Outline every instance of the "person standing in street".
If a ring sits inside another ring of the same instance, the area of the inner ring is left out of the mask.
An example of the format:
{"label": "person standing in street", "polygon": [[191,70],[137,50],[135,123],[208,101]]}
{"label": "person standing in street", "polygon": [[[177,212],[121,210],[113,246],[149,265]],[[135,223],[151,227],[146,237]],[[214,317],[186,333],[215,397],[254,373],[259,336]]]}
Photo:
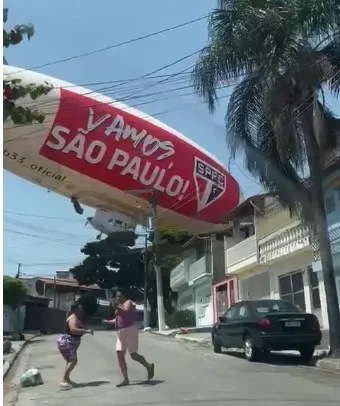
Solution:
{"label": "person standing in street", "polygon": [[60,336],[57,342],[58,348],[66,363],[63,377],[60,383],[60,387],[64,389],[70,389],[76,384],[70,380],[70,374],[77,364],[78,360],[77,351],[81,342],[81,337],[85,334],[89,334],[93,335],[93,331],[85,329],[82,322],[84,315],[83,306],[76,302],[71,305],[70,314],[65,323],[65,333]]}
{"label": "person standing in street", "polygon": [[104,320],[104,324],[115,324],[117,331],[116,351],[119,367],[123,377],[123,381],[115,386],[122,387],[129,385],[129,381],[126,361],[125,359],[126,351],[128,351],[132,359],[146,368],[147,372],[147,379],[150,380],[154,377],[154,363],[148,363],[144,357],[138,353],[139,333],[136,323],[135,314],[135,304],[130,300],[127,297],[122,291],[118,291],[116,297],[116,303],[114,304],[115,314],[115,318],[111,320]]}

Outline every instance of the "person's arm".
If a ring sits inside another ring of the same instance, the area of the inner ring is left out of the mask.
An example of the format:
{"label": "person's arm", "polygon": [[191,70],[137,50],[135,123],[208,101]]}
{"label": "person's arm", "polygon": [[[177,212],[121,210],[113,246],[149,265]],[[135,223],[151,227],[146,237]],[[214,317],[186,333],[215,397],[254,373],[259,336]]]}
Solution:
{"label": "person's arm", "polygon": [[113,324],[113,326],[116,322],[116,318],[112,319],[106,320],[107,319],[103,320],[103,323],[108,324]]}
{"label": "person's arm", "polygon": [[75,318],[73,317],[71,317],[68,321],[68,323],[71,334],[77,335],[77,334],[81,335],[82,334],[93,334],[93,331],[91,330],[80,328],[77,326],[77,322]]}

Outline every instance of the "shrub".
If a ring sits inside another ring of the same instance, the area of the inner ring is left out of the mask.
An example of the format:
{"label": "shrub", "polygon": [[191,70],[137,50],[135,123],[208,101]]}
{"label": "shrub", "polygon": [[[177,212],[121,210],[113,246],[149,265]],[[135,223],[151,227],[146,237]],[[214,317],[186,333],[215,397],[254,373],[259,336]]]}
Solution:
{"label": "shrub", "polygon": [[166,313],[165,318],[166,323],[169,328],[193,327],[197,326],[196,325],[196,318],[195,311],[188,309],[184,309],[182,310],[175,310],[173,313],[169,314]]}
{"label": "shrub", "polygon": [[19,279],[8,276],[3,276],[3,301],[4,305],[10,306],[14,309],[16,309],[26,294],[26,287],[23,281]]}

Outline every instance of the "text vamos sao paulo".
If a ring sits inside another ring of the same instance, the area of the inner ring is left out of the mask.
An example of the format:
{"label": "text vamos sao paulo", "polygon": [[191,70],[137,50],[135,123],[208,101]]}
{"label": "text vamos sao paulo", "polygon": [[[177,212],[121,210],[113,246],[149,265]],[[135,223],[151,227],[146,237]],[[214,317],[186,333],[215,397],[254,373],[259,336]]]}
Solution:
{"label": "text vamos sao paulo", "polygon": [[117,142],[121,140],[130,140],[132,144],[132,149],[138,149],[144,157],[152,157],[156,164],[144,159],[139,156],[130,157],[129,153],[119,148],[113,149],[111,157],[107,166],[108,171],[114,168],[121,168],[120,175],[125,176],[130,176],[135,180],[146,186],[165,193],[170,197],[174,197],[182,199],[190,184],[190,180],[186,180],[177,174],[172,175],[169,179],[164,179],[167,170],[171,169],[174,163],[170,161],[166,169],[157,165],[157,161],[163,161],[172,157],[175,153],[175,149],[172,141],[162,141],[150,134],[145,130],[138,132],[136,128],[132,127],[124,122],[124,117],[117,115],[112,119],[111,114],[106,114],[95,121],[93,108],[89,108],[88,120],[86,129],[80,128],[76,136],[68,142],[67,137],[71,132],[69,128],[59,125],[55,125],[51,132],[52,140],[50,137],[45,145],[54,150],[59,150],[66,154],[72,153],[76,155],[78,159],[83,159],[90,164],[94,165],[101,162],[107,153],[111,153],[110,146],[99,140],[93,140],[86,146],[85,138],[100,126],[105,123],[106,127],[104,133],[106,137],[114,137]]}

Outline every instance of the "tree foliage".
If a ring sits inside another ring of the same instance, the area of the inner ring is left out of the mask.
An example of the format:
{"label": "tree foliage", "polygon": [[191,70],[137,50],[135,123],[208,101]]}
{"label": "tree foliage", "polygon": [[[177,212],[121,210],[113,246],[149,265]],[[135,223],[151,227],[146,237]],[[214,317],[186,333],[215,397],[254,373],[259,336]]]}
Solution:
{"label": "tree foliage", "polygon": [[276,195],[283,206],[300,215],[308,222],[315,223],[320,245],[320,251],[325,284],[330,330],[331,347],[340,354],[340,316],[324,201],[323,184],[325,163],[334,149],[340,146],[340,121],[328,107],[325,98],[325,89],[338,98],[340,91],[340,17],[338,0],[219,0],[217,9],[212,12],[210,18],[208,44],[203,49],[193,70],[193,81],[196,90],[209,105],[210,110],[214,112],[220,87],[237,83],[229,100],[226,116],[227,142],[232,159],[239,153],[245,154],[245,166],[269,191]]}
{"label": "tree foliage", "polygon": [[14,309],[16,309],[26,294],[26,287],[22,280],[8,276],[3,275],[3,301],[4,305],[10,306]]}
{"label": "tree foliage", "polygon": [[[148,267],[147,278],[147,284],[148,288],[147,295],[151,308],[156,309],[157,305],[155,272],[152,267],[152,252],[150,246],[145,254],[144,248],[140,248],[135,246],[138,235],[127,232],[114,233],[103,240],[87,243],[81,251],[86,257],[80,264],[70,269],[70,270],[79,283],[84,285],[97,284],[103,288],[124,288],[129,290],[132,297],[136,300],[142,300],[144,289],[145,267],[145,259],[147,262]],[[174,234],[170,237],[166,232],[161,232],[161,241],[158,254],[161,260],[160,263],[162,273],[163,291],[166,309],[170,310],[169,298],[170,288],[170,272],[182,259],[183,243],[188,240],[191,236],[182,234],[176,238]]]}
{"label": "tree foliage", "polygon": [[240,0],[234,1],[220,0],[218,9],[211,13],[209,29],[210,39],[200,56],[193,71],[193,79],[196,90],[208,102],[210,109],[214,110],[218,96],[217,89],[222,85],[238,82],[230,98],[226,114],[227,142],[233,158],[238,152],[245,153],[245,166],[270,191],[279,197],[281,203],[314,222],[315,208],[310,204],[313,192],[305,178],[308,171],[313,185],[315,179],[313,167],[322,168],[322,158],[337,145],[336,131],[340,129],[340,122],[325,104],[324,89],[328,88],[336,97],[340,93],[340,18],[338,1],[299,0],[294,2],[286,0]]}
{"label": "tree foliage", "polygon": [[[22,124],[22,125],[36,122],[43,123],[45,116],[38,110],[27,107],[20,106],[16,104],[17,100],[26,96],[30,96],[31,100],[35,100],[42,95],[46,95],[51,91],[51,86],[47,83],[44,85],[39,85],[31,84],[27,86],[23,86],[20,79],[9,79],[7,78],[3,80],[3,122],[9,118],[11,118],[14,124]],[[29,41],[34,34],[34,28],[32,24],[18,25],[8,31],[3,28],[3,48],[16,45],[23,41],[25,36]],[[6,7],[3,11],[3,23],[5,24],[8,19],[8,10]]]}

